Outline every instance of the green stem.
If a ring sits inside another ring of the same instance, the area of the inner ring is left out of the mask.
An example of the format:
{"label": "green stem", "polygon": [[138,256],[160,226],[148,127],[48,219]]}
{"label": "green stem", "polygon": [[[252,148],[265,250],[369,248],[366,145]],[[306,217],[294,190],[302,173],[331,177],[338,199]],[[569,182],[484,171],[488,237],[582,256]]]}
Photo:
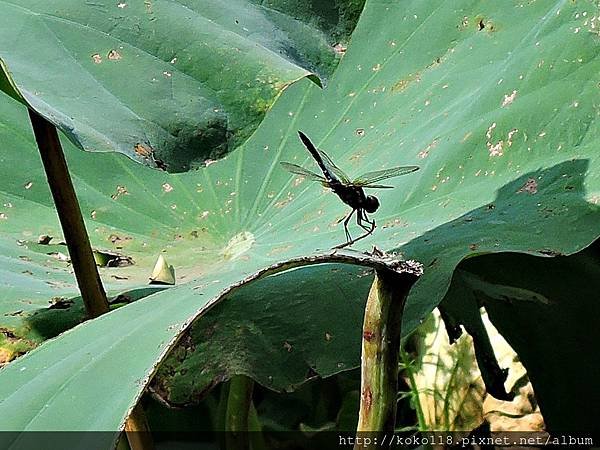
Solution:
{"label": "green stem", "polygon": [[116,450],[131,450],[131,448],[128,441],[126,433],[121,433],[119,436],[115,449]]}
{"label": "green stem", "polygon": [[[33,110],[29,109],[29,116],[48,182],[64,235],[72,265],[88,318],[93,319],[109,311],[109,305],[103,285],[99,275],[77,197],[71,179],[66,161],[55,126]],[[137,405],[133,410],[125,425],[130,448],[134,450],[149,450],[154,448],[144,412],[141,405]]]}
{"label": "green stem", "polygon": [[255,407],[253,402],[251,402],[249,412],[248,423],[250,434],[250,448],[253,450],[266,450],[267,446],[262,433],[262,425]]}
{"label": "green stem", "polygon": [[249,427],[249,417],[252,404],[252,399],[254,382],[251,378],[244,375],[236,375],[230,380],[226,414],[225,415],[225,442],[227,450],[250,450]]}
{"label": "green stem", "polygon": [[[377,270],[375,279],[368,296],[364,319],[363,328],[361,375],[361,396],[357,435],[368,431],[376,434],[366,448],[380,448],[375,442],[381,445],[383,434],[393,434],[396,418],[398,388],[397,383],[402,314],[406,298],[410,289],[418,277],[410,273],[399,273],[388,270]],[[356,444],[355,449],[364,448],[364,441],[360,440],[361,445]]]}
{"label": "green stem", "polygon": [[58,214],[81,295],[89,318],[94,318],[109,311],[109,305],[97,269],[79,205],[58,136],[56,127],[34,111],[29,110],[29,115],[46,174],[48,182]]}
{"label": "green stem", "polygon": [[226,450],[225,431],[225,424],[227,412],[230,385],[229,381],[225,383],[221,383],[220,388],[219,401],[216,416],[215,424],[214,428],[217,432],[217,440],[218,448],[222,450]]}
{"label": "green stem", "polygon": [[427,431],[428,429],[427,423],[425,419],[422,407],[420,400],[418,386],[415,377],[415,373],[412,362],[407,352],[400,348],[400,353],[405,370],[408,375],[410,388],[414,406],[418,421],[418,425],[419,431]]}

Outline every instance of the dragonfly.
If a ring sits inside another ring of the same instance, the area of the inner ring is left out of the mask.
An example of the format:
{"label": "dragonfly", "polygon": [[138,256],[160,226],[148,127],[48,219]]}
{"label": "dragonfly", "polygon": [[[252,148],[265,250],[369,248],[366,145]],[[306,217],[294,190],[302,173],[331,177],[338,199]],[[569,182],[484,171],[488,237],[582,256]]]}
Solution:
{"label": "dragonfly", "polygon": [[[391,186],[376,184],[387,179],[411,173],[419,170],[419,166],[401,166],[380,170],[368,172],[352,180],[332,160],[324,151],[317,149],[307,136],[302,131],[298,131],[300,140],[315,160],[323,175],[318,174],[299,165],[287,162],[280,163],[286,170],[294,174],[300,175],[311,181],[315,181],[332,190],[344,203],[353,209],[342,219],[344,224],[346,242],[333,248],[342,248],[350,245],[372,234],[376,226],[374,219],[369,219],[368,215],[377,211],[380,205],[378,198],[373,195],[366,195],[363,189],[385,189],[394,188]],[[353,240],[347,225],[356,212],[357,224],[366,233]]]}

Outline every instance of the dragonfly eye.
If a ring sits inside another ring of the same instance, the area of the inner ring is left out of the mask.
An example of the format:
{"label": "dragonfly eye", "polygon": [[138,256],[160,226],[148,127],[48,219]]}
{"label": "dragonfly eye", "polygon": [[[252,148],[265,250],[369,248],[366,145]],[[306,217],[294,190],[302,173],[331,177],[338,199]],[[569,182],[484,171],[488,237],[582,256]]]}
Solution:
{"label": "dragonfly eye", "polygon": [[377,198],[371,195],[366,196],[366,201],[364,207],[364,208],[368,213],[372,213],[376,211],[379,207],[380,206],[379,202]]}

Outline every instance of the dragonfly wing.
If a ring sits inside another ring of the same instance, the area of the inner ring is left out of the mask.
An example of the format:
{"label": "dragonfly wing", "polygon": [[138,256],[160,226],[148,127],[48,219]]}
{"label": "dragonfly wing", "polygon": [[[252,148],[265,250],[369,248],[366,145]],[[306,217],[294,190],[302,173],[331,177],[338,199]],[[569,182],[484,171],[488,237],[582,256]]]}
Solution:
{"label": "dragonfly wing", "polygon": [[368,188],[385,189],[389,189],[394,188],[394,186],[380,185],[372,184],[369,184],[365,185],[361,185],[361,187]]}
{"label": "dragonfly wing", "polygon": [[367,186],[380,181],[414,172],[420,169],[418,166],[400,166],[398,167],[369,172],[368,172],[360,176],[353,181],[352,184],[358,186]]}
{"label": "dragonfly wing", "polygon": [[317,150],[322,158],[323,162],[327,169],[335,175],[341,182],[345,184],[349,184],[350,180],[346,173],[334,163],[327,153],[321,150]]}
{"label": "dragonfly wing", "polygon": [[298,165],[292,163],[284,162],[279,163],[288,171],[294,174],[300,175],[310,180],[325,183],[326,181],[324,177],[313,172]]}

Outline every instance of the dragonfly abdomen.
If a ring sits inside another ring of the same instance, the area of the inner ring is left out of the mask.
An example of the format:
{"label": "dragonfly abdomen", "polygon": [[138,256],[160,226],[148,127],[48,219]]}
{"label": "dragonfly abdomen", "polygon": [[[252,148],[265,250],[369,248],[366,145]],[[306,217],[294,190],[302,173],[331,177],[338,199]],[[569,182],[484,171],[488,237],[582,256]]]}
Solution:
{"label": "dragonfly abdomen", "polygon": [[329,172],[329,171],[324,163],[322,158],[315,146],[314,146],[310,140],[302,131],[298,131],[299,136],[304,145],[314,158],[325,177],[327,182],[330,184],[335,183],[337,180],[334,179]]}

